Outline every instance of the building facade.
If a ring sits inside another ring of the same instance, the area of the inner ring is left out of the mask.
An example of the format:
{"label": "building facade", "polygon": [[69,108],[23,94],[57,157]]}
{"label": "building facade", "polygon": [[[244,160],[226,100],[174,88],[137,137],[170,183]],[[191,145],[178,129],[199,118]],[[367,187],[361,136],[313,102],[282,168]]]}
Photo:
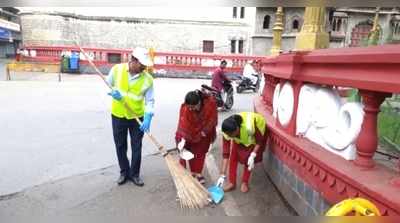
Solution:
{"label": "building facade", "polygon": [[81,15],[63,12],[24,12],[20,14],[21,22],[23,29],[23,45],[69,46],[74,45],[76,39],[82,46],[89,47],[126,49],[137,47],[135,46],[153,47],[156,51],[198,53],[202,52],[207,53],[230,54],[251,54],[251,39],[249,35],[249,31],[254,21],[245,20],[245,7],[240,7],[235,10],[228,8],[223,8],[232,13],[231,18],[224,18],[214,21],[206,21],[183,19],[138,18],[128,17],[98,16],[93,16]]}
{"label": "building facade", "polygon": [[[362,8],[326,8],[326,30],[329,34],[330,38],[330,48],[349,47],[364,46],[367,42],[369,32],[372,28],[375,15],[377,9],[370,7]],[[256,9],[256,21],[251,34],[252,44],[252,52],[256,55],[268,55],[272,45],[272,40],[273,34],[272,30],[275,20],[276,7],[260,7]],[[397,8],[380,8],[379,13],[378,21],[379,37],[378,44],[389,43],[397,43],[400,39],[400,10]],[[294,49],[295,38],[297,33],[300,32],[303,22],[304,8],[290,7],[283,8],[284,16],[284,29],[282,35],[282,51],[286,52]]]}
{"label": "building facade", "polygon": [[[110,15],[104,15],[100,12],[84,15],[85,9],[80,8],[72,13],[65,12],[23,11],[20,15],[24,45],[69,46],[75,45],[75,39],[83,46],[90,47],[131,49],[136,46],[153,47],[157,51],[197,53],[235,54],[252,55],[269,55],[272,44],[273,29],[277,7],[220,7],[199,9],[181,17],[170,13],[163,18],[136,18],[122,14],[118,17]],[[329,34],[330,40],[330,48],[361,46],[366,44],[369,32],[372,28],[376,9],[371,7],[367,8],[326,8],[326,30]],[[380,8],[378,20],[379,38],[378,44],[400,42],[400,7],[395,8]],[[282,35],[282,51],[286,52],[294,49],[296,35],[300,32],[303,24],[304,7],[283,7],[284,16],[283,20],[284,28]],[[198,16],[192,15],[195,11]]]}
{"label": "building facade", "polygon": [[0,58],[10,58],[15,57],[18,48],[20,47],[22,38],[21,37],[21,32],[20,23],[18,15],[19,10],[15,8],[9,7],[2,7],[0,10]]}

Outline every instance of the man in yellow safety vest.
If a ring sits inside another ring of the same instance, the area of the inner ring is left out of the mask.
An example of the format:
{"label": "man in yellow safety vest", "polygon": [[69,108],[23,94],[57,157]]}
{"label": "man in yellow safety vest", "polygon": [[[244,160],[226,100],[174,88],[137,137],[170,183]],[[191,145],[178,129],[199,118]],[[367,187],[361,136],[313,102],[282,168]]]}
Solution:
{"label": "man in yellow safety vest", "polygon": [[[128,63],[122,63],[113,66],[108,75],[107,81],[114,88],[109,94],[112,98],[112,108],[111,106],[113,135],[120,169],[120,176],[117,182],[120,185],[125,183],[129,178],[136,186],[143,186],[144,182],[140,177],[140,171],[142,147],[142,141],[144,133],[149,131],[151,122],[154,112],[154,97],[153,80],[152,76],[145,71],[146,67],[153,66],[147,50],[143,48],[138,47],[133,50]],[[132,155],[131,165],[129,165],[127,154],[127,146],[128,148],[127,138],[128,130],[130,135]],[[140,125],[134,118],[139,118],[142,122]]]}

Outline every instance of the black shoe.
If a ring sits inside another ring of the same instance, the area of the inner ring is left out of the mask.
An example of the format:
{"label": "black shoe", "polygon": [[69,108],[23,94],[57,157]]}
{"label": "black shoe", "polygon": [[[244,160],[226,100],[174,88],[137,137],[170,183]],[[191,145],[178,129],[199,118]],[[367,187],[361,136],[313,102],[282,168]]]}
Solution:
{"label": "black shoe", "polygon": [[144,184],[143,180],[139,177],[132,177],[131,180],[134,184],[141,187],[145,185]]}
{"label": "black shoe", "polygon": [[118,185],[122,185],[126,183],[128,179],[125,175],[120,175],[119,179],[117,181]]}

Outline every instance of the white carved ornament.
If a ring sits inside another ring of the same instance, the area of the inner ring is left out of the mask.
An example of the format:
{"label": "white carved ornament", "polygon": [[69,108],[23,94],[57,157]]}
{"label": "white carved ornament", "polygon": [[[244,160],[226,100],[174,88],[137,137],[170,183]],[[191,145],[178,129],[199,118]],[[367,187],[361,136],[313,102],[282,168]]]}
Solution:
{"label": "white carved ornament", "polygon": [[302,87],[300,91],[296,125],[296,134],[305,137],[332,152],[341,156],[347,160],[354,160],[356,152],[355,142],[360,132],[364,114],[362,104],[353,102],[345,103],[342,100],[337,91],[330,88],[321,87],[307,84]]}
{"label": "white carved ornament", "polygon": [[279,84],[276,85],[273,98],[273,114],[276,119],[277,117],[279,121],[282,126],[287,126],[289,123],[292,117],[294,108],[294,94],[293,89],[290,83],[286,82],[281,89]]}

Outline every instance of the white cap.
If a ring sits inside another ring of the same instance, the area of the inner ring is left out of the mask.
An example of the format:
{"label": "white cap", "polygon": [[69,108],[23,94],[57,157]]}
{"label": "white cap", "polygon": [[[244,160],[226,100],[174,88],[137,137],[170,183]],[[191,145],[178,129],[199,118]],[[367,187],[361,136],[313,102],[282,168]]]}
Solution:
{"label": "white cap", "polygon": [[153,64],[150,57],[148,50],[144,48],[140,47],[136,47],[133,51],[131,55],[137,59],[142,65],[148,66],[152,66]]}

